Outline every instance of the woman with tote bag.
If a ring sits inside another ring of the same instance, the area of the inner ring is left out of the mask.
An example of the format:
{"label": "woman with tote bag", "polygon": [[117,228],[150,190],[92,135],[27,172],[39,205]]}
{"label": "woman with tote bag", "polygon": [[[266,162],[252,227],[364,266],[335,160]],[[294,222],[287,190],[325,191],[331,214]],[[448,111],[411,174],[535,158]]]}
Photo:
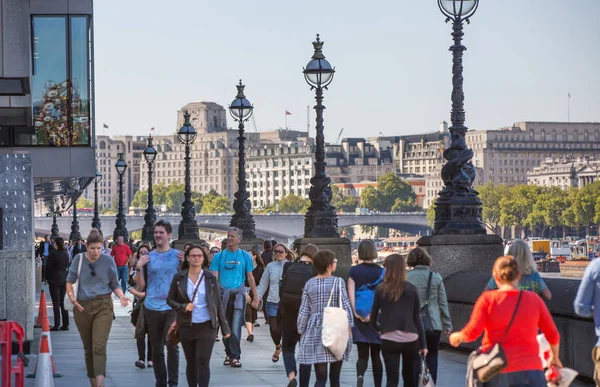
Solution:
{"label": "woman with tote bag", "polygon": [[[298,358],[299,364],[314,364],[317,379],[314,387],[325,387],[327,380],[329,363],[329,378],[331,387],[339,387],[342,360],[348,360],[352,345],[350,330],[354,323],[352,311],[343,279],[331,275],[336,269],[337,261],[332,251],[324,250],[318,252],[313,259],[313,264],[318,274],[306,283],[303,294],[297,322],[298,332],[301,336]],[[287,386],[296,387],[295,378]],[[345,322],[346,326],[340,329],[339,324]],[[346,316],[341,315],[341,309],[345,312]]]}

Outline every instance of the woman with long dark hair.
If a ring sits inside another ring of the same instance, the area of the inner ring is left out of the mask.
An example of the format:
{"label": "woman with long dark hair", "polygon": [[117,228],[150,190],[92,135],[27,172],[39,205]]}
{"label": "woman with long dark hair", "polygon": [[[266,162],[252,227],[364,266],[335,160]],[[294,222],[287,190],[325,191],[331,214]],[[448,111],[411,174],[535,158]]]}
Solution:
{"label": "woman with long dark hair", "polygon": [[[254,325],[257,319],[257,309],[251,308],[250,286],[246,279],[245,284],[247,289],[246,300],[247,302],[245,314],[245,323],[247,330],[248,335],[247,337],[247,341],[252,342],[254,341],[254,337],[253,332]],[[260,255],[256,249],[253,248],[248,251],[252,257],[254,268],[252,274],[256,283],[260,283],[263,274],[265,270],[265,266],[263,261]]]}
{"label": "woman with long dark hair", "polygon": [[[147,357],[147,365],[149,368],[153,368],[152,357],[152,347],[150,338],[148,334],[148,325],[144,313],[144,308],[142,305],[141,307],[138,319],[139,328],[136,325],[135,335],[138,353],[138,359],[135,363],[135,366],[143,370],[146,366],[145,361]],[[151,250],[151,248],[148,244],[144,243],[138,247],[133,265],[131,276],[136,279],[137,271],[137,262],[140,257],[147,256]],[[129,291],[135,296],[134,307],[138,302],[143,304],[146,293],[138,291],[135,286],[129,288]]]}
{"label": "woman with long dark hair", "polygon": [[382,343],[381,347],[386,370],[387,382],[388,387],[398,386],[400,362],[402,357],[402,370],[403,386],[408,387],[416,387],[419,373],[418,364],[419,353],[427,354],[425,334],[420,313],[420,305],[418,289],[412,284],[406,281],[407,271],[404,257],[397,254],[392,254],[385,259],[385,272],[383,282],[379,284],[376,290],[370,318],[371,323],[381,334]]}
{"label": "woman with long dark hair", "polygon": [[[50,249],[50,253],[47,260],[46,269],[46,279],[49,285],[49,290],[53,305],[54,325],[49,331],[56,331],[60,330],[65,331],[69,330],[69,316],[68,312],[64,307],[64,299],[66,292],[67,272],[69,265],[69,256],[64,244],[64,239],[58,236],[54,241],[55,249]],[[62,318],[62,327],[61,324],[61,316]]]}
{"label": "woman with long dark hair", "polygon": [[193,244],[185,253],[185,258],[181,265],[182,270],[173,277],[166,303],[177,312],[177,324],[179,331],[179,335],[186,359],[186,373],[188,385],[192,387],[202,387],[209,386],[210,378],[210,360],[217,333],[217,328],[220,324],[225,339],[229,337],[230,332],[221,302],[219,286],[217,279],[208,269],[209,254],[207,249]]}

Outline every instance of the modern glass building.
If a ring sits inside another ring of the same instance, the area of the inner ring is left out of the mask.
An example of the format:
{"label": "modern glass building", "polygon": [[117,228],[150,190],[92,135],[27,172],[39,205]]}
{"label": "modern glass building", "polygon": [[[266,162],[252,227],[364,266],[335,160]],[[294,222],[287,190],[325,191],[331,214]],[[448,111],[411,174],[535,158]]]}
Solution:
{"label": "modern glass building", "polygon": [[95,175],[94,132],[93,0],[14,0],[0,2],[1,31],[0,38],[0,141],[0,155],[7,153],[28,153],[31,157],[34,182],[35,199],[51,207],[56,198],[66,199],[67,208],[74,198],[78,196]]}

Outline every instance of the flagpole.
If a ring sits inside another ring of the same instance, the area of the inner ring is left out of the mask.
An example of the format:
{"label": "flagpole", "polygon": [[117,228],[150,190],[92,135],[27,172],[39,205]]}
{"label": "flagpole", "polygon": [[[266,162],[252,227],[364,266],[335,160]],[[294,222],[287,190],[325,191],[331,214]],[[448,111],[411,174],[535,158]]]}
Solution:
{"label": "flagpole", "polygon": [[568,94],[568,121],[570,124],[570,100],[571,96],[570,95],[570,91]]}
{"label": "flagpole", "polygon": [[310,136],[310,106],[307,105],[307,138],[311,137]]}
{"label": "flagpole", "polygon": [[287,131],[288,127],[287,122],[287,118],[288,114],[287,113],[287,109],[285,112],[285,128]]}

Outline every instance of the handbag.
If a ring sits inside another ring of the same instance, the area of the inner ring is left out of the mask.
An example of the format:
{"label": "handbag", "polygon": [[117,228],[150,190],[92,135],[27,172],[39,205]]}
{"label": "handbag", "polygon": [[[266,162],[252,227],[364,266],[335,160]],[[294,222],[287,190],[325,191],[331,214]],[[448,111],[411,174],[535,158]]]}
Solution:
{"label": "handbag", "polygon": [[[77,279],[72,285],[73,295],[74,293],[74,298],[77,299],[78,291],[78,285],[82,262],[84,258],[83,253],[78,255],[80,259],[79,259],[77,275]],[[73,311],[74,309],[74,305],[71,301],[68,294],[65,294],[63,305],[63,308],[68,311]]]}
{"label": "handbag", "polygon": [[[175,346],[180,342],[179,333],[179,327],[176,320],[171,324],[167,333],[167,344],[171,346]],[[204,271],[202,271],[202,274],[196,286],[192,297],[191,302],[193,304],[199,286],[204,276]]]}
{"label": "handbag", "polygon": [[426,358],[425,356],[421,356],[421,371],[419,375],[418,386],[419,387],[435,387],[435,384],[431,376],[430,371],[426,363]]}
{"label": "handbag", "polygon": [[[324,309],[323,313],[322,332],[322,343],[338,361],[342,360],[348,344],[349,336],[349,325],[347,313],[342,306],[342,278],[336,278],[333,284],[329,299],[327,305]],[[338,306],[334,307],[330,306],[337,283],[339,287],[338,298]]]}
{"label": "handbag", "polygon": [[370,315],[372,308],[375,290],[379,283],[383,280],[384,276],[385,270],[382,270],[381,274],[376,281],[371,283],[365,284],[356,290],[355,295],[355,303],[356,313],[361,316],[365,318]]}
{"label": "handbag", "polygon": [[516,316],[519,305],[522,297],[523,291],[520,291],[517,303],[508,326],[506,330],[503,338],[500,343],[496,343],[488,353],[481,353],[477,352],[468,359],[472,362],[472,369],[480,382],[485,383],[489,381],[497,375],[508,366],[508,363],[504,352],[501,345],[505,340]]}
{"label": "handbag", "polygon": [[430,269],[426,294],[425,303],[423,307],[421,308],[420,313],[423,323],[423,327],[425,331],[434,331],[434,329],[429,309],[429,301],[431,289],[432,275],[433,273]]}

